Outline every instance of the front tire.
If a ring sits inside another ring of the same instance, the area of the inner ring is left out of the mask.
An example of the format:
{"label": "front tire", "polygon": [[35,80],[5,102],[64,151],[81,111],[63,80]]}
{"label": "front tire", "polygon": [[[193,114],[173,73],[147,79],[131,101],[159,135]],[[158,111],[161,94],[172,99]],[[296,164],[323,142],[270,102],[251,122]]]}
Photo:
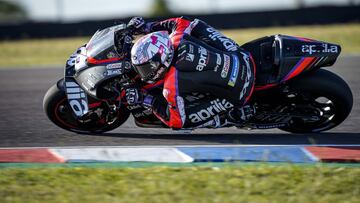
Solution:
{"label": "front tire", "polygon": [[320,120],[309,120],[298,118],[293,119],[289,126],[280,128],[282,130],[294,133],[309,133],[326,131],[335,127],[344,121],[350,113],[353,105],[353,96],[349,87],[345,81],[334,73],[326,70],[320,69],[310,75],[305,75],[304,77],[298,78],[289,83],[290,94],[295,97],[292,99],[296,101],[295,106],[300,106],[298,109],[298,113],[316,115]]}
{"label": "front tire", "polygon": [[93,121],[89,124],[79,122],[73,114],[72,110],[68,102],[65,91],[60,88],[56,84],[49,88],[49,89],[46,93],[43,100],[43,108],[48,118],[55,124],[61,128],[69,131],[78,133],[83,134],[88,134],[101,133],[112,130],[118,127],[124,123],[129,117],[130,113],[127,109],[123,108],[119,113],[115,121],[109,124],[105,123],[100,120],[96,121]]}

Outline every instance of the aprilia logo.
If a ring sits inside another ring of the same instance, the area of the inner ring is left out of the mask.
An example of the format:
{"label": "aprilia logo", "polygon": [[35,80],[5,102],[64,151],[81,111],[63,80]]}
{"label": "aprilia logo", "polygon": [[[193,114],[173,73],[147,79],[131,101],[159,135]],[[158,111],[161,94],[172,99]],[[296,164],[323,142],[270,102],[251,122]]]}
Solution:
{"label": "aprilia logo", "polygon": [[88,107],[86,95],[85,96],[84,90],[82,90],[78,84],[74,82],[67,82],[65,83],[66,89],[67,97],[70,105],[76,116],[82,116],[88,112]]}
{"label": "aprilia logo", "polygon": [[302,45],[301,50],[304,53],[309,53],[307,54],[312,55],[314,53],[338,53],[338,47],[334,45],[325,44],[319,45],[313,45],[310,44],[306,45]]}
{"label": "aprilia logo", "polygon": [[189,115],[189,118],[192,123],[197,123],[203,121],[205,121],[210,118],[214,116],[219,114],[221,112],[226,111],[234,107],[233,104],[232,104],[225,99],[224,99],[220,102],[219,98],[210,102],[211,106],[208,107],[208,108],[200,110],[200,111]]}
{"label": "aprilia logo", "polygon": [[234,41],[224,36],[224,35],[213,28],[210,27],[205,30],[212,34],[208,35],[213,41],[214,41],[218,40],[223,43],[223,47],[224,46],[226,50],[231,51],[236,51],[238,50],[237,45]]}
{"label": "aprilia logo", "polygon": [[204,47],[200,46],[198,50],[198,52],[200,55],[198,64],[196,68],[196,70],[201,71],[203,71],[204,68],[207,64],[207,55],[208,55],[207,51]]}

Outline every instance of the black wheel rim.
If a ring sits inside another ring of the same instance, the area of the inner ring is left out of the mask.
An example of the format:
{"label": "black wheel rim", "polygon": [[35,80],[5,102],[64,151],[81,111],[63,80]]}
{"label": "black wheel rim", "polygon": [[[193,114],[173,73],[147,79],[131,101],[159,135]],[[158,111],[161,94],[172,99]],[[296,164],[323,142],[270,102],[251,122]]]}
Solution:
{"label": "black wheel rim", "polygon": [[292,98],[293,102],[291,102],[292,109],[291,111],[305,116],[301,117],[294,117],[290,126],[293,128],[298,128],[298,130],[302,130],[306,131],[310,130],[313,132],[318,132],[332,127],[337,124],[334,121],[337,111],[336,106],[336,102],[332,99],[326,96],[317,94],[303,93],[297,94],[291,94],[290,98]]}
{"label": "black wheel rim", "polygon": [[[92,133],[101,132],[108,127],[108,124],[104,124],[105,120],[101,119],[87,123],[80,123],[74,116],[72,112],[72,110],[68,103],[66,98],[64,98],[57,104],[54,110],[55,110],[55,117],[57,120],[59,124],[68,129],[71,131],[79,133]],[[116,120],[112,122],[112,123],[116,122]]]}

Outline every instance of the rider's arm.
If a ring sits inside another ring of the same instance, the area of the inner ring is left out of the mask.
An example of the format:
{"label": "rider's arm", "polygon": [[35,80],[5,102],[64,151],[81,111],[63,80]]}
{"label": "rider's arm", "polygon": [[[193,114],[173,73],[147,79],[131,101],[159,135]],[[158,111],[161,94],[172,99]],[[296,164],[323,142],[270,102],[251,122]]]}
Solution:
{"label": "rider's arm", "polygon": [[236,42],[229,38],[225,36],[220,32],[216,29],[210,26],[204,22],[198,19],[192,21],[188,18],[184,17],[180,17],[178,18],[171,18],[163,21],[155,22],[150,22],[146,24],[147,30],[146,32],[150,32],[166,30],[170,33],[172,33],[176,31],[179,25],[186,25],[187,27],[186,29],[182,29],[184,32],[200,40],[213,47],[223,51],[238,51],[240,46]]}
{"label": "rider's arm", "polygon": [[191,23],[189,27],[190,35],[205,42],[207,44],[213,47],[223,51],[238,51],[240,47],[236,42],[229,38],[224,35],[216,29],[212,27],[204,22],[198,19],[194,19]]}
{"label": "rider's arm", "polygon": [[[146,23],[141,17],[134,17],[130,22],[133,27],[137,27],[138,30],[146,34],[157,31],[168,31],[169,33],[173,33],[177,31],[188,34],[196,38],[201,40],[207,44],[213,47],[223,51],[237,51],[241,48],[236,42],[229,38],[225,36],[216,29],[210,26],[204,22],[198,19],[191,21],[191,19],[184,17],[172,18],[161,21],[150,22]],[[138,25],[132,25],[137,24]]]}
{"label": "rider's arm", "polygon": [[183,17],[173,18],[167,19],[162,21],[158,21],[146,23],[146,30],[145,28],[146,33],[154,32],[159,31],[167,31],[170,33],[175,32],[179,26],[183,25],[184,24],[188,25],[191,21],[189,18],[185,17],[181,16]]}

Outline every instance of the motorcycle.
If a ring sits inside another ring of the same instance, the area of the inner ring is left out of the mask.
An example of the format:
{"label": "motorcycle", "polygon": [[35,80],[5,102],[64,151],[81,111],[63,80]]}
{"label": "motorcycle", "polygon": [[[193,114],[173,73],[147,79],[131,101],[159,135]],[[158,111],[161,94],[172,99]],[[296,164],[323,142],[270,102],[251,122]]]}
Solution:
{"label": "motorcycle", "polygon": [[[246,122],[241,124],[226,123],[220,124],[216,118],[212,123],[201,127],[214,128],[235,126],[239,128],[254,129],[266,129],[275,128],[294,133],[309,133],[326,131],[333,128],[343,122],[351,112],[353,101],[352,93],[346,82],[339,76],[327,70],[320,68],[333,65],[336,61],[342,48],[338,45],[305,38],[282,35],[278,34],[261,38],[244,44],[240,47],[251,53],[256,65],[256,78],[254,91],[250,101],[256,108],[256,114]],[[162,96],[162,87],[158,84],[144,84],[133,69],[130,61],[124,59],[117,53],[115,39],[118,32],[131,32],[124,23],[97,31],[86,45],[82,46],[70,56],[66,63],[64,76],[46,92],[43,102],[43,107],[47,116],[54,124],[66,130],[78,133],[103,133],[114,129],[120,126],[132,115],[137,126],[145,128],[150,127],[167,128],[150,110],[140,106],[130,106],[125,103],[123,91],[124,87],[134,84],[153,95]],[[222,106],[221,99],[207,93],[193,92],[184,98],[185,103],[192,103],[197,102],[204,98],[214,99],[216,105]]]}

